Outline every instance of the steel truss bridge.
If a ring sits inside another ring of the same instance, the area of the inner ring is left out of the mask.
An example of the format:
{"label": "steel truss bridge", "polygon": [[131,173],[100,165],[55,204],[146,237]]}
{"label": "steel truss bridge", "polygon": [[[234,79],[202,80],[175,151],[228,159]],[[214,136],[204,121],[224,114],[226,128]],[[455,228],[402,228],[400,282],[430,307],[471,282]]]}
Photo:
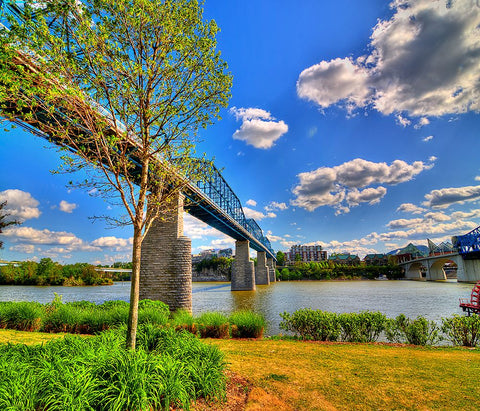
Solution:
{"label": "steel truss bridge", "polygon": [[459,254],[466,258],[475,256],[478,257],[480,256],[480,226],[464,235],[452,237],[452,242],[453,246],[457,249]]}
{"label": "steel truss bridge", "polygon": [[[276,262],[276,256],[270,242],[254,219],[246,218],[240,201],[234,192],[216,167],[209,164],[207,168],[211,171],[205,181],[190,181],[182,191],[186,198],[185,209],[193,216],[236,240],[244,241],[248,239],[251,248],[257,251],[266,252],[268,258],[273,258]],[[37,113],[36,119],[29,119],[25,116],[19,115],[13,121],[28,131],[55,143],[53,136],[48,134],[44,125],[52,122],[52,115],[55,121],[61,120],[75,124],[79,128],[79,132],[85,132],[75,119],[70,118],[62,112],[56,110],[53,114],[47,113]],[[23,21],[23,1],[14,1],[0,0],[0,27],[8,27],[7,15],[20,21]],[[105,116],[111,115],[99,106],[98,111]],[[133,152],[136,147],[131,147]]]}

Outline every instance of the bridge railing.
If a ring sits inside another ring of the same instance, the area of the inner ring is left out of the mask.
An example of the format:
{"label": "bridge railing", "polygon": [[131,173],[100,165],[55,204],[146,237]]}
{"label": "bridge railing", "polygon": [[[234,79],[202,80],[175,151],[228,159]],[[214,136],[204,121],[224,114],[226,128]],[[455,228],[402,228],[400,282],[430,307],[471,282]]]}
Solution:
{"label": "bridge railing", "polygon": [[[205,162],[205,168],[209,169],[206,173],[206,178],[197,182],[192,182],[215,204],[228,215],[232,218],[258,241],[262,244],[274,255],[270,242],[263,234],[262,230],[254,220],[246,218],[240,201],[223,177],[217,168],[209,163]],[[20,22],[24,20],[23,1],[11,2],[13,1],[0,0],[0,24],[8,28],[8,21],[7,16],[11,16]],[[101,114],[110,120],[112,119],[112,114],[92,100],[92,106]],[[21,125],[34,133],[43,137],[49,137],[25,122],[20,122]],[[63,121],[68,121],[73,122],[74,120],[57,110],[56,109],[54,115],[62,118]],[[123,127],[121,123],[117,121],[117,126]],[[77,127],[82,126],[75,121]],[[44,121],[48,121],[46,115]],[[88,130],[83,131],[88,133]]]}
{"label": "bridge railing", "polygon": [[452,237],[452,243],[454,247],[458,250],[459,254],[466,255],[472,253],[480,252],[480,226],[464,235]]}

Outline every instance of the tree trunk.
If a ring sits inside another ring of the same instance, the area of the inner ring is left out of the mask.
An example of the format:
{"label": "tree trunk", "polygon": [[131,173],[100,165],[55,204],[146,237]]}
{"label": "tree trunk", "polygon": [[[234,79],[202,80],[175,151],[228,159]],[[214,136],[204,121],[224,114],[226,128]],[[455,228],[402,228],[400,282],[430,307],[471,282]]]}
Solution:
{"label": "tree trunk", "polygon": [[135,350],[136,338],[138,319],[139,288],[140,278],[140,269],[141,253],[142,235],[141,230],[134,227],[133,245],[132,266],[131,283],[130,300],[128,324],[127,331],[126,348],[129,349]]}

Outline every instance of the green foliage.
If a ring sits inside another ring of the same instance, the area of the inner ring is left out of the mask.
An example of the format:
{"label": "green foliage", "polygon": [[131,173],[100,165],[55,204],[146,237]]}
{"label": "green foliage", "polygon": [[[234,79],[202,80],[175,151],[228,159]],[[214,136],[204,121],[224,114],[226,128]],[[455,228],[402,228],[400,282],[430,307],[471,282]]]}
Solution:
{"label": "green foliage", "polygon": [[197,325],[199,333],[202,338],[229,338],[229,321],[227,317],[223,313],[215,312],[208,312],[200,315],[196,320]]}
{"label": "green foliage", "polygon": [[464,316],[455,315],[451,318],[442,319],[442,332],[446,335],[447,339],[455,345],[459,345],[469,347],[475,347],[480,339],[480,315]]}
{"label": "green foliage", "polygon": [[231,329],[232,337],[237,338],[261,338],[263,334],[266,324],[265,318],[260,314],[249,311],[236,311],[229,316],[229,321],[231,325]]}
{"label": "green foliage", "polygon": [[279,274],[278,278],[283,281],[302,280],[317,280],[346,279],[359,278],[374,279],[384,275],[389,279],[397,279],[403,277],[402,269],[398,265],[376,266],[349,266],[332,263],[331,261],[313,262],[304,262],[296,261],[294,267],[284,267]]}
{"label": "green foliage", "polygon": [[109,331],[92,338],[83,338],[70,336],[38,346],[12,345],[0,344],[0,410],[127,410],[168,409],[172,406],[188,409],[190,402],[198,398],[225,399],[224,357],[217,348],[206,345],[188,333],[177,333],[170,329],[160,329],[150,325],[139,326],[138,347],[136,351],[123,349],[125,328]]}
{"label": "green foliage", "polygon": [[196,272],[200,273],[204,269],[210,269],[220,273],[221,274],[225,275],[229,278],[231,277],[231,273],[232,265],[234,259],[226,257],[214,257],[210,258],[204,259],[199,262],[195,264],[194,268]]}
{"label": "green foliage", "polygon": [[298,335],[303,339],[310,339],[324,341],[337,341],[341,332],[341,325],[338,314],[319,310],[305,309],[301,309],[292,313],[284,312],[280,314],[282,321],[280,324],[280,328],[286,331],[290,331]]}
{"label": "green foliage", "polygon": [[387,318],[385,315],[379,312],[374,312],[364,311],[359,313],[344,313],[339,315],[338,317],[341,327],[341,341],[352,342],[372,342],[376,341],[380,335],[385,329]]}
{"label": "green foliage", "polygon": [[42,325],[43,308],[40,303],[32,302],[2,302],[0,305],[0,327],[25,331],[39,331]]}
{"label": "green foliage", "polygon": [[278,251],[276,255],[277,261],[277,265],[279,266],[283,266],[285,263],[285,255],[282,251]]}
{"label": "green foliage", "polygon": [[[19,222],[15,220],[7,220],[8,214],[4,211],[3,210],[7,203],[5,200],[4,202],[0,202],[0,234],[2,234],[2,230],[7,227],[11,225],[19,224]],[[0,249],[4,248],[3,247],[3,243],[0,239]]]}
{"label": "green foliage", "polygon": [[86,263],[79,263],[62,266],[58,263],[53,261],[49,258],[44,258],[38,263],[31,261],[22,262],[18,265],[8,264],[10,265],[0,267],[0,284],[31,285],[61,285],[70,286],[93,285],[107,285],[112,284],[112,279],[104,274],[96,270],[94,266]]}
{"label": "green foliage", "polygon": [[403,314],[401,314],[394,319],[388,319],[386,326],[386,335],[388,340],[392,342],[407,343],[417,345],[435,345],[441,338],[438,325],[433,321],[426,320],[423,316],[419,316],[415,319],[408,318]]}

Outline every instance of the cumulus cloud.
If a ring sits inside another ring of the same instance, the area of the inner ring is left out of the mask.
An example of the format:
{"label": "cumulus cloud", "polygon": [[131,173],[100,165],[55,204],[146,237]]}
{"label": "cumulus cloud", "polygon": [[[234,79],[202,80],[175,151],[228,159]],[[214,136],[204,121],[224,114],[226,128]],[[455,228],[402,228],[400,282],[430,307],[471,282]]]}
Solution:
{"label": "cumulus cloud", "polygon": [[30,254],[34,253],[36,249],[34,245],[32,244],[20,244],[13,246],[9,247],[9,250],[18,252]]}
{"label": "cumulus cloud", "polygon": [[257,203],[255,200],[251,199],[250,199],[246,201],[246,204],[254,207],[258,204]]}
{"label": "cumulus cloud", "polygon": [[63,200],[62,200],[59,205],[59,209],[63,212],[71,214],[78,206],[77,204],[73,203],[68,203],[67,201]]}
{"label": "cumulus cloud", "polygon": [[0,203],[7,202],[7,206],[3,209],[10,215],[10,218],[19,220],[23,222],[26,220],[39,217],[41,213],[38,207],[39,203],[36,199],[32,197],[30,193],[15,189],[9,189],[4,191],[0,192]]}
{"label": "cumulus cloud", "polygon": [[298,174],[299,183],[292,191],[296,198],[292,200],[291,204],[312,211],[321,206],[334,206],[339,213],[349,212],[349,208],[344,204],[345,200],[349,206],[355,206],[363,202],[371,204],[378,203],[387,191],[384,186],[370,187],[363,190],[357,190],[372,185],[385,184],[396,185],[410,180],[423,171],[430,169],[433,165],[418,161],[409,164],[401,160],[395,160],[389,165],[385,163],[376,163],[358,158],[338,166],[332,167],[322,167],[312,171]]}
{"label": "cumulus cloud", "polygon": [[415,214],[422,214],[427,209],[420,207],[419,207],[411,203],[404,203],[399,206],[396,211],[398,211]]}
{"label": "cumulus cloud", "polygon": [[431,123],[427,117],[423,117],[418,120],[418,121],[414,126],[415,129],[419,129],[427,125]]}
{"label": "cumulus cloud", "polygon": [[184,235],[192,239],[204,239],[207,237],[219,237],[223,238],[225,235],[219,231],[212,227],[199,220],[187,213],[184,213]]}
{"label": "cumulus cloud", "polygon": [[128,239],[111,236],[107,236],[105,237],[101,237],[95,240],[91,244],[92,246],[104,248],[111,248],[117,251],[121,251],[126,248],[131,249],[133,242],[133,237]]}
{"label": "cumulus cloud", "polygon": [[285,202],[280,203],[275,201],[273,201],[263,208],[267,211],[276,211],[274,210],[284,211],[288,209],[288,207]]}
{"label": "cumulus cloud", "polygon": [[278,139],[288,131],[288,125],[282,120],[278,121],[268,111],[257,108],[241,108],[231,107],[230,112],[235,115],[236,119],[242,121],[240,128],[233,133],[233,138],[239,140],[244,141],[248,144],[261,149],[268,149],[272,147]]}
{"label": "cumulus cloud", "polygon": [[458,203],[462,204],[465,202],[475,201],[480,199],[480,186],[464,186],[466,187],[446,188],[433,190],[425,196],[426,201],[422,203],[424,206],[436,208],[447,208],[453,204]]}
{"label": "cumulus cloud", "polygon": [[259,221],[265,218],[275,218],[276,214],[272,212],[268,212],[265,214],[260,211],[255,210],[247,207],[243,207],[244,215],[245,213],[246,218],[252,219],[259,220]]}
{"label": "cumulus cloud", "polygon": [[424,137],[422,140],[423,142],[427,142],[432,140],[433,139],[433,135],[429,135],[431,136]]}
{"label": "cumulus cloud", "polygon": [[411,121],[406,116],[421,118],[414,127],[419,127],[428,124],[428,117],[480,111],[480,9],[468,1],[397,0],[391,3],[393,14],[390,19],[378,21],[370,38],[370,53],[355,60],[351,58],[338,58],[328,61],[322,61],[302,71],[297,82],[297,92],[300,97],[314,102],[323,108],[336,104],[344,107],[350,112],[356,108],[369,106],[386,115],[395,114],[398,122],[405,126]]}
{"label": "cumulus cloud", "polygon": [[68,247],[69,251],[100,251],[100,248],[90,244],[77,237],[75,234],[63,231],[59,232],[46,229],[40,230],[31,227],[23,226],[12,226],[4,230],[3,235],[10,238],[13,241],[29,244],[46,245],[52,245]]}

